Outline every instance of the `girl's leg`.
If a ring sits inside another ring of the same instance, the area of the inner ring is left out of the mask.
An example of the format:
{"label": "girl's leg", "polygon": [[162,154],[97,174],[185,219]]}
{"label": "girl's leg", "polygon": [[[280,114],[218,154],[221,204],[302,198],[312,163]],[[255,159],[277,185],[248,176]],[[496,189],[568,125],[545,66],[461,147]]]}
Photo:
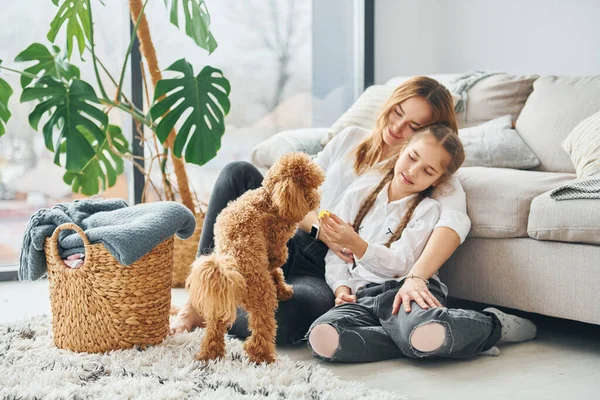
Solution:
{"label": "girl's leg", "polygon": [[[233,162],[226,165],[220,173],[213,189],[205,217],[198,249],[196,257],[210,253],[214,247],[214,226],[218,215],[227,205],[231,201],[236,199],[249,190],[261,187],[263,178],[262,174],[251,163],[243,162]],[[171,334],[189,331],[196,327],[200,327],[204,325],[203,317],[196,311],[187,300],[185,304],[180,310],[171,328]]]}
{"label": "girl's leg", "polygon": [[[335,299],[331,290],[324,280],[310,276],[296,276],[286,280],[287,283],[293,285],[294,293],[290,300],[279,303],[275,316],[278,325],[277,329],[276,340],[277,345],[281,345],[292,344],[298,342],[304,338],[308,329],[313,321],[333,307]],[[248,328],[248,318],[246,312],[239,309],[237,318],[234,324],[229,331],[230,334],[240,337],[245,338],[249,336],[250,332]]]}
{"label": "girl's leg", "polygon": [[[397,315],[392,315],[392,306],[397,289],[386,292],[379,296],[376,306],[376,314],[383,327],[404,354],[409,357],[423,358],[432,356],[454,358],[468,358],[473,357],[493,347],[501,338],[502,326],[496,315],[490,312],[479,312],[471,310],[440,308],[434,308],[427,310],[422,310],[415,302],[411,304],[411,312],[407,314],[401,309]],[[432,285],[429,290],[445,305],[445,299],[441,292],[436,286]]]}
{"label": "girl's leg", "polygon": [[402,357],[402,353],[395,343],[385,331],[369,306],[359,303],[348,303],[333,308],[314,322],[311,327],[308,334],[308,343],[315,356],[333,362],[373,362]]}
{"label": "girl's leg", "polygon": [[532,321],[513,315],[505,313],[495,308],[490,307],[483,310],[486,313],[491,313],[496,316],[502,326],[500,342],[514,343],[526,341],[534,339],[537,333],[537,329],[535,325]]}
{"label": "girl's leg", "polygon": [[236,199],[249,190],[255,189],[262,186],[263,177],[259,170],[250,163],[243,161],[228,163],[220,173],[213,189],[205,217],[198,249],[197,256],[209,254],[214,247],[214,226],[218,215],[227,205],[231,201]]}

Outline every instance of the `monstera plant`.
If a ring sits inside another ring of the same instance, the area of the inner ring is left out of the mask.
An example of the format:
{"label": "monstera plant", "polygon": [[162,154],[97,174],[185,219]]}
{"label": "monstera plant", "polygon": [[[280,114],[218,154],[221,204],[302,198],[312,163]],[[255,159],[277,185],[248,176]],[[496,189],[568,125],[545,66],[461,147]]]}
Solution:
{"label": "monstera plant", "polygon": [[[124,159],[138,165],[127,140],[119,127],[109,123],[109,112],[124,112],[132,116],[139,127],[144,126],[151,130],[163,146],[156,157],[162,173],[162,198],[176,201],[166,160],[170,159],[181,201],[194,213],[198,212],[191,194],[184,163],[203,165],[215,156],[220,147],[225,128],[224,119],[230,108],[229,95],[231,86],[220,70],[207,65],[196,75],[190,63],[181,58],[165,69],[178,74],[172,78],[163,80],[144,10],[149,0],[129,0],[130,12],[142,53],[154,87],[154,96],[148,114],[137,108],[122,91],[126,67],[136,37],[133,33],[123,61],[118,81],[111,76],[95,53],[93,7],[103,7],[101,0],[49,0],[58,8],[46,38],[53,44],[49,47],[34,42],[14,59],[27,65],[21,71],[3,66],[0,59],[0,70],[21,74],[21,102],[32,102],[35,106],[29,116],[29,124],[36,130],[41,130],[46,148],[54,154],[54,162],[65,169],[63,180],[70,185],[73,192],[91,195],[101,192],[115,184],[118,175],[124,172]],[[164,0],[170,22],[181,28],[197,45],[212,54],[218,44],[210,31],[210,16],[203,0]],[[12,117],[7,105],[14,89],[0,76],[0,136],[6,133],[6,122]],[[84,53],[93,64],[98,91],[89,83],[81,79],[79,68],[71,62],[78,55],[82,61]],[[101,72],[107,75],[116,87],[116,96],[109,97],[101,79]],[[63,51],[58,45],[64,42]]]}

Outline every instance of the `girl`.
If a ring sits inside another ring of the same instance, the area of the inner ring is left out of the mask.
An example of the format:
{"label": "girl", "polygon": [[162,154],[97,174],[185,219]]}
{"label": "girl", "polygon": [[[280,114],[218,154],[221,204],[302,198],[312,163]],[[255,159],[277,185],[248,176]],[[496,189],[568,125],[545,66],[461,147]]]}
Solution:
{"label": "girl", "polygon": [[[326,179],[321,188],[322,192],[321,209],[327,209],[338,203],[347,187],[359,177],[380,169],[390,157],[397,153],[397,148],[418,129],[436,123],[445,125],[456,132],[457,126],[451,94],[435,80],[425,77],[416,77],[400,85],[394,92],[384,107],[378,119],[376,129],[372,132],[354,127],[346,129],[333,138],[315,160],[325,171]],[[334,296],[324,279],[325,257],[329,249],[342,260],[351,262],[353,254],[343,249],[343,245],[321,234],[317,212],[311,212],[305,217],[293,239],[288,243],[289,257],[284,268],[286,281],[294,287],[294,296],[289,300],[280,304],[276,314],[278,325],[277,340],[278,344],[295,342],[302,339],[313,321],[334,306]],[[456,178],[448,181],[451,190],[447,190],[445,195],[437,197],[441,205],[440,218],[428,243],[414,268],[415,273],[426,278],[434,274],[465,238],[470,228],[470,221],[466,213],[466,196]],[[261,186],[263,177],[255,167],[245,162],[234,162],[225,167],[216,182],[207,210],[198,251],[198,255],[210,253],[214,245],[213,227],[217,216],[228,203],[247,191]],[[172,328],[172,333],[188,330],[204,322],[188,301],[178,315]],[[408,280],[402,290],[405,308],[413,300],[424,306],[426,300],[431,307],[437,306],[427,289],[428,300],[421,298],[421,292],[413,291],[412,280]],[[241,312],[229,333],[243,337],[248,336],[247,321],[245,314]]]}
{"label": "girl", "polygon": [[[339,215],[324,216],[321,225],[325,235],[340,243],[354,254],[354,261],[346,264],[330,250],[326,257],[326,280],[336,296],[336,307],[316,320],[308,334],[309,344],[316,356],[332,361],[353,362],[376,361],[403,356],[414,357],[438,356],[460,358],[471,357],[490,349],[501,339],[514,342],[532,339],[537,331],[533,322],[489,308],[481,312],[442,308],[446,304],[447,288],[435,275],[429,279],[414,273],[411,269],[420,255],[440,216],[440,203],[431,198],[432,191],[459,168],[465,157],[460,138],[449,128],[442,125],[434,125],[419,131],[408,140],[398,156],[386,165],[387,173],[373,190],[373,178],[368,176],[358,180],[346,192],[339,208]],[[428,288],[437,307],[417,306],[409,313],[396,314],[398,306],[393,304],[397,293],[404,282],[418,282],[417,290],[425,300],[429,299]],[[354,220],[351,226],[343,220]]]}

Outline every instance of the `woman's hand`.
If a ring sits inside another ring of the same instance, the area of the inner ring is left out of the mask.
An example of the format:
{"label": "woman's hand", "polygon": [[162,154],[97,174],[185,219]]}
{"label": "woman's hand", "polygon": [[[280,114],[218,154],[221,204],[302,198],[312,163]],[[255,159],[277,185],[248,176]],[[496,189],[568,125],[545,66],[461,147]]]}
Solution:
{"label": "woman's hand", "polygon": [[425,283],[417,278],[411,278],[405,280],[402,286],[396,295],[393,304],[392,314],[396,315],[400,308],[401,304],[403,304],[405,312],[407,313],[411,311],[411,301],[415,301],[422,309],[426,310],[430,308],[443,307],[436,297],[432,295]]}
{"label": "woman's hand", "polygon": [[335,291],[335,306],[338,306],[342,304],[349,303],[356,303],[356,296],[351,294],[351,289],[347,286],[339,286]]}
{"label": "woman's hand", "polygon": [[334,252],[340,259],[347,263],[354,263],[354,256],[351,251],[344,247],[346,246],[341,246],[331,242],[327,236],[324,232],[321,225],[321,232],[318,238],[329,247],[328,248]]}

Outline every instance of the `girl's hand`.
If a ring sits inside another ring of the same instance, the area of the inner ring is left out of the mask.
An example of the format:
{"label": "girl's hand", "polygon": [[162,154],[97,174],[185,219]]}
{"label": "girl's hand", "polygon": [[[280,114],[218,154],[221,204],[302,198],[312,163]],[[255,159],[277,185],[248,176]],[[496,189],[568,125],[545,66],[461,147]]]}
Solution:
{"label": "girl's hand", "polygon": [[321,228],[325,234],[333,244],[340,246],[345,246],[356,241],[357,237],[361,237],[356,233],[351,225],[341,220],[339,217],[332,213],[328,216],[324,216],[321,220]]}
{"label": "girl's hand", "polygon": [[335,301],[335,306],[338,306],[342,304],[349,303],[356,303],[356,296],[351,294],[352,293],[350,287],[343,285],[341,286],[340,286],[336,289],[334,294],[336,298]]}
{"label": "girl's hand", "polygon": [[336,297],[335,302],[335,306],[338,306],[342,304],[349,303],[356,303],[356,296],[354,295],[344,293],[341,293]]}
{"label": "girl's hand", "polygon": [[415,301],[422,309],[427,310],[430,308],[443,307],[436,297],[432,295],[427,286],[419,279],[412,278],[404,281],[403,285],[397,293],[394,300],[393,305],[392,314],[396,315],[403,303],[405,312],[407,313],[411,311],[411,301]]}

